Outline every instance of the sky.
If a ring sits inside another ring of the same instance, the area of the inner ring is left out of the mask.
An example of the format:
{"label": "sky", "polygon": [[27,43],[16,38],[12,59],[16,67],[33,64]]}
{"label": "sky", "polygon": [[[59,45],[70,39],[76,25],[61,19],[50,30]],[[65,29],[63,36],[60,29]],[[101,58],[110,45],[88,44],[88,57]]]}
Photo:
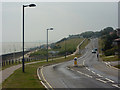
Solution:
{"label": "sky", "polygon": [[[46,42],[47,29],[51,27],[55,27],[53,31],[49,31],[49,42],[55,42],[61,39],[70,35],[79,34],[86,31],[99,31],[107,27],[113,27],[115,30],[118,26],[118,3],[116,2],[32,2],[35,3],[37,6],[33,8],[28,7],[26,8],[25,9],[25,42]],[[2,42],[22,42],[22,5],[30,4],[30,2],[24,3],[26,2],[3,2],[2,5]]]}

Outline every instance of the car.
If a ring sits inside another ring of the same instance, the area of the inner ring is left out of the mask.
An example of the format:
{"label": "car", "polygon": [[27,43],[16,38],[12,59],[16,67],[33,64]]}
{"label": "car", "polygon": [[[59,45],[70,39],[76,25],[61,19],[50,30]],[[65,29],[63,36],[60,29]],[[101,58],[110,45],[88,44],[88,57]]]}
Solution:
{"label": "car", "polygon": [[97,51],[99,49],[95,48],[94,50]]}
{"label": "car", "polygon": [[92,53],[96,53],[96,51],[94,50],[92,50]]}

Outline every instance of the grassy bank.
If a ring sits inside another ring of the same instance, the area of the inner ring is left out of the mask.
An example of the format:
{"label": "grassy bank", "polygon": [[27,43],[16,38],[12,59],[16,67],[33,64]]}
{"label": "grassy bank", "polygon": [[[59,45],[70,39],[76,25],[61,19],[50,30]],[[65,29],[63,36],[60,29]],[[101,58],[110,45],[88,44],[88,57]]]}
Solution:
{"label": "grassy bank", "polygon": [[120,69],[120,65],[115,65],[117,66],[113,66]]}
{"label": "grassy bank", "polygon": [[99,57],[101,57],[103,61],[118,61],[118,57],[114,55],[110,56],[99,55],[101,56]]}
{"label": "grassy bank", "polygon": [[91,41],[88,39],[86,39],[82,45],[79,47],[82,49],[84,49],[86,45],[89,45],[87,44]]}
{"label": "grassy bank", "polygon": [[103,40],[99,38],[98,42],[99,44],[99,48],[100,58],[104,61],[118,61],[118,59],[119,61],[118,56],[114,55],[106,56],[104,54],[101,50],[104,45]]}
{"label": "grassy bank", "polygon": [[49,64],[53,64],[62,62],[66,61],[71,60],[76,56],[78,57],[80,57],[80,55],[75,55],[75,56],[71,56],[66,58],[67,59],[58,59],[53,61],[38,63],[25,66],[25,73],[22,73],[22,68],[19,69],[14,72],[14,74],[13,74],[7,79],[3,82],[3,88],[44,88],[41,84],[39,80],[38,79],[37,75],[37,71],[36,71],[38,67],[44,65]]}

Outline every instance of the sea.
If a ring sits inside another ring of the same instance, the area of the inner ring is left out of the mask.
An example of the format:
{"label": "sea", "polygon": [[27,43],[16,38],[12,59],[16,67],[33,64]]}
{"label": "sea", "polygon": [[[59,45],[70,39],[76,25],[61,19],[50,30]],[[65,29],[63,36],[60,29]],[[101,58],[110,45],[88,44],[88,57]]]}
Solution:
{"label": "sea", "polygon": [[[23,48],[22,42],[4,42],[0,43],[0,55],[2,55],[12,53],[19,52],[23,50],[22,48]],[[25,42],[24,46],[25,50],[24,48],[25,51],[31,49],[29,48],[41,47],[39,46],[45,43],[35,42]]]}

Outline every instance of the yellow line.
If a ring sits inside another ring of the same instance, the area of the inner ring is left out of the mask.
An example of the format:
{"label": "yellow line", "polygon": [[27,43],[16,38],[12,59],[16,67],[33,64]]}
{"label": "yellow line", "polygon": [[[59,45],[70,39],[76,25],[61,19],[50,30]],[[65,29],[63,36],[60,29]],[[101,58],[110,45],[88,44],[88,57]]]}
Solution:
{"label": "yellow line", "polygon": [[41,73],[44,80],[52,90],[54,90],[50,84],[48,83],[44,77],[43,72],[42,74],[42,70],[41,68]]}

